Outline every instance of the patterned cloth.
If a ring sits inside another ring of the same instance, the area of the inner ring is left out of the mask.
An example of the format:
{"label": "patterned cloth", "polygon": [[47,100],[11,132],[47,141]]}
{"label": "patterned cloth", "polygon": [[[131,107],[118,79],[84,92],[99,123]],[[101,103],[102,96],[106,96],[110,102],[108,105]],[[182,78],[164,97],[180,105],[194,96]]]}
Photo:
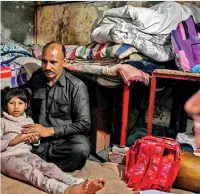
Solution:
{"label": "patterned cloth", "polygon": [[66,58],[72,60],[73,60],[77,57],[75,55],[76,49],[79,47],[76,45],[65,45],[66,53]]}
{"label": "patterned cloth", "polygon": [[120,65],[118,69],[118,72],[122,78],[125,83],[129,86],[132,83],[130,82],[137,81],[135,82],[139,81],[145,84],[145,85],[149,85],[149,80],[150,76],[146,73],[145,73],[142,71],[136,68],[126,64],[122,64],[124,65]]}
{"label": "patterned cloth", "polygon": [[141,53],[135,53],[130,55],[129,55],[127,59],[124,59],[125,64],[127,61],[133,61],[146,60],[150,60],[150,58],[145,55]]}
{"label": "patterned cloth", "polygon": [[139,52],[133,46],[126,44],[120,44],[110,43],[111,42],[103,44],[92,43],[86,46],[80,46],[76,49],[75,56],[78,58],[89,59],[93,59],[110,58],[116,58],[121,59],[125,58],[134,53],[135,53]]}
{"label": "patterned cloth", "polygon": [[[73,60],[77,58],[84,59],[89,59],[87,60],[95,59],[97,60],[105,58],[114,58],[123,59],[129,56],[129,55],[139,52],[133,46],[126,44],[117,44],[109,42],[109,43],[104,44],[92,43],[87,45],[87,46],[67,45],[65,45],[66,53],[66,58],[70,60]],[[35,58],[40,59],[41,59],[42,51],[43,46],[39,45],[34,45],[32,48],[32,53]]]}
{"label": "patterned cloth", "polygon": [[105,66],[89,65],[69,65],[69,64],[65,67],[68,69],[72,71],[73,72],[86,73],[100,75],[115,76],[120,75],[120,76],[127,85],[130,85],[132,81],[140,81],[147,85],[149,84],[149,80],[150,76],[142,71],[130,65],[125,64],[121,64]]}
{"label": "patterned cloth", "polygon": [[11,44],[3,43],[1,42],[0,52],[1,58],[0,56],[0,61],[1,65],[3,63],[5,64],[10,62],[17,57],[22,56],[32,56],[30,52],[22,47],[17,45],[18,44]]}
{"label": "patterned cloth", "polygon": [[153,70],[158,69],[166,69],[166,67],[162,65],[160,65],[155,62],[148,61],[144,60],[140,60],[136,61],[129,61],[125,63],[128,64],[142,71],[151,75],[153,71]]}
{"label": "patterned cloth", "polygon": [[192,72],[196,73],[200,73],[200,64],[198,66],[197,64],[194,68],[193,66]]}
{"label": "patterned cloth", "polygon": [[[75,45],[65,45],[66,53],[66,58],[72,60],[74,60],[76,58],[75,54],[76,48],[79,46]],[[38,44],[36,44],[32,46],[32,52],[33,56],[37,59],[40,59],[41,61],[42,56],[42,52],[43,46]]]}
{"label": "patterned cloth", "polygon": [[115,76],[117,76],[117,73],[118,65],[101,66],[97,65],[90,65],[84,64],[86,65],[78,64],[68,64],[67,63],[66,68],[74,72],[85,73],[100,75]]}
{"label": "patterned cloth", "polygon": [[[129,44],[135,47],[136,49],[150,58],[161,62],[172,60],[174,58],[173,54],[169,35],[179,22],[186,19],[191,15],[193,16],[196,23],[200,23],[200,8],[194,6],[184,5],[174,2],[163,2],[150,8],[138,7],[127,5],[122,7],[109,9],[103,12],[103,14],[98,17],[94,23],[93,28],[91,32],[91,40],[99,43],[114,42],[120,44]],[[173,14],[176,12],[177,14]]]}
{"label": "patterned cloth", "polygon": [[37,59],[41,60],[42,52],[42,50],[43,46],[38,44],[34,44],[34,46],[33,44],[31,50],[33,57],[35,57]]}
{"label": "patterned cloth", "polygon": [[39,68],[41,67],[41,61],[36,59],[32,57],[17,57],[17,58],[12,61],[12,62],[5,64],[1,64],[0,70],[1,88],[2,89],[7,86],[14,88],[22,85],[26,83],[31,77],[33,72],[34,72]]}
{"label": "patterned cloth", "polygon": [[80,59],[77,58],[73,60],[68,60],[68,63],[78,65],[94,65],[103,66],[110,65],[119,64],[120,62],[121,61],[115,58],[104,58],[99,60],[93,59],[94,60]]}
{"label": "patterned cloth", "polygon": [[[94,79],[98,81],[101,85],[109,86],[107,85],[114,86],[119,85],[121,82],[117,75],[119,74],[125,82],[129,85],[131,81],[135,80],[145,82],[143,83],[148,84],[148,75],[141,73],[143,72],[135,68],[131,68],[131,66],[121,67],[118,63],[132,54],[137,54],[138,52],[133,46],[126,44],[120,44],[110,43],[102,44],[92,43],[86,46],[65,45],[66,53],[66,58],[70,60],[69,63],[66,67],[73,72],[83,73],[87,73],[100,76],[102,77],[93,76]],[[27,58],[28,62],[31,54],[37,59],[41,59],[42,51],[43,46],[35,44],[30,48],[31,52],[17,44],[11,43],[5,41],[1,43],[5,46],[1,50],[5,57],[6,51],[8,55],[5,58],[1,57],[1,61],[5,61],[5,63],[2,63],[0,71],[2,84],[1,89],[9,85],[12,88],[20,86],[26,83],[30,77],[30,74],[33,69],[37,69],[39,63],[34,61],[29,64],[25,66],[23,61]],[[113,78],[106,79],[105,76],[110,76]],[[134,72],[127,72],[127,68],[128,69]],[[32,63],[37,64],[32,68],[33,64]],[[19,61],[22,60],[23,64]],[[13,46],[7,46],[9,45],[15,45]],[[25,56],[23,58],[19,56]],[[112,84],[112,79],[114,81]],[[14,58],[19,57],[16,59]]]}
{"label": "patterned cloth", "polygon": [[5,64],[1,64],[0,70],[1,88],[2,89],[7,86],[11,87],[9,88],[14,88],[22,85],[26,83],[27,81],[27,75],[24,68],[20,65],[14,62],[12,62]]}

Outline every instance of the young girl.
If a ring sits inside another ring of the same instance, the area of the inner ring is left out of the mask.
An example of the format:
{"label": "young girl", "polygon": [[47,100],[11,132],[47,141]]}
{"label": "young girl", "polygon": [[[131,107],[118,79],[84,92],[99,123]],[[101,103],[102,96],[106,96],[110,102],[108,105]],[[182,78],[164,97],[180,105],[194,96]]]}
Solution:
{"label": "young girl", "polygon": [[53,163],[49,163],[45,161],[35,154],[31,153],[32,146],[28,143],[36,138],[27,134],[21,134],[21,130],[23,125],[28,124],[33,124],[33,121],[30,117],[29,99],[27,90],[15,89],[10,89],[6,93],[4,99],[3,116],[1,119],[1,171],[5,174],[11,177],[22,180],[29,183],[38,188],[48,193],[57,194],[92,194],[99,190],[103,188],[105,181],[101,178],[93,180],[87,180],[79,179],[65,173]]}

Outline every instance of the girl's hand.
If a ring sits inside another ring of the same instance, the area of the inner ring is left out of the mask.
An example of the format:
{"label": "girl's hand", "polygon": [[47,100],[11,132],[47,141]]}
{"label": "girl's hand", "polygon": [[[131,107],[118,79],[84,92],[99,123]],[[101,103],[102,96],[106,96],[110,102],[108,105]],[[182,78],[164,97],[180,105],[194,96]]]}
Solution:
{"label": "girl's hand", "polygon": [[28,141],[28,140],[30,137],[30,135],[28,134],[18,134],[15,138],[10,141],[8,145],[10,146],[14,146],[20,143]]}
{"label": "girl's hand", "polygon": [[39,141],[39,137],[33,134],[29,134],[29,137],[26,141],[26,143],[30,143],[28,144],[33,143],[37,143]]}

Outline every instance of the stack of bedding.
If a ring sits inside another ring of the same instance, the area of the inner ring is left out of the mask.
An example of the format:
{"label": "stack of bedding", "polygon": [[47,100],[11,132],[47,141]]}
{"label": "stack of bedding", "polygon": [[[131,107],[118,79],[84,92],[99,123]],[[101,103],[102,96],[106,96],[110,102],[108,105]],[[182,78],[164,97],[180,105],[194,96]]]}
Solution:
{"label": "stack of bedding", "polygon": [[[91,43],[85,46],[77,45],[65,45],[68,62],[66,66],[69,70],[75,74],[84,76],[106,87],[116,87],[123,83],[129,85],[134,81],[140,81],[148,86],[150,76],[153,70],[162,68],[171,69],[169,65],[174,58],[170,37],[171,31],[175,29],[179,22],[186,19],[191,15],[196,23],[200,23],[200,8],[193,6],[185,5],[174,2],[163,2],[150,8],[127,6],[106,10],[95,22],[91,34]],[[26,46],[15,43],[11,40],[7,41],[1,41],[1,72],[2,88],[6,86],[15,87],[22,85],[29,79],[30,75],[33,71],[41,66],[40,62],[35,60],[41,60],[42,45],[32,45]],[[15,60],[21,57],[29,57],[30,65],[24,66],[23,60]]]}

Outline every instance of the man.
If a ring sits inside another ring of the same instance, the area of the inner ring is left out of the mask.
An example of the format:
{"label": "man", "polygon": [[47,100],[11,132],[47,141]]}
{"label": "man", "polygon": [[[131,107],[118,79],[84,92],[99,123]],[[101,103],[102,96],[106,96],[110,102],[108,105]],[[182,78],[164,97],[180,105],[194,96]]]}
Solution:
{"label": "man", "polygon": [[195,143],[198,148],[200,148],[200,89],[186,102],[185,106],[185,110],[189,113],[192,114],[193,119],[194,123],[195,140]]}
{"label": "man", "polygon": [[64,46],[56,42],[50,42],[44,46],[42,53],[42,68],[37,71],[27,85],[32,89],[33,94],[32,103],[33,118],[36,124],[23,126],[22,133],[32,133],[35,138],[41,138],[40,145],[32,151],[37,154],[42,158],[49,162],[53,162],[64,171],[71,172],[75,170],[80,169],[84,166],[90,153],[90,145],[88,135],[91,125],[89,103],[89,99],[86,86],[82,81],[71,74],[63,67],[66,63]]}

